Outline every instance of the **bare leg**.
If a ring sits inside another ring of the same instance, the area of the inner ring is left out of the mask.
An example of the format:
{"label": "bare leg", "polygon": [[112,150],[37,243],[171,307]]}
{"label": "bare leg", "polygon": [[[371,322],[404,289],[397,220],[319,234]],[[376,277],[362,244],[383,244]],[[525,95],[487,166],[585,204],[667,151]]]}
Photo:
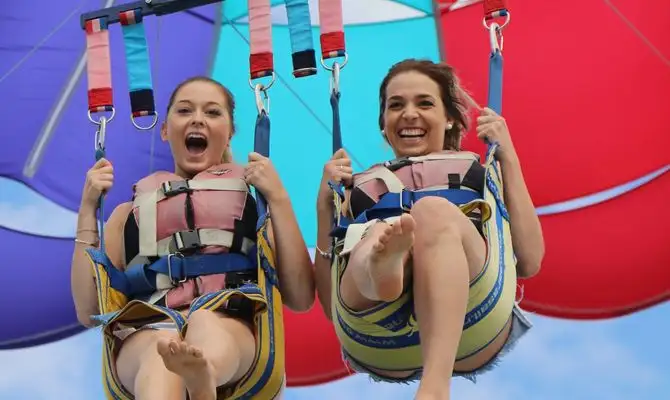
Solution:
{"label": "bare leg", "polygon": [[406,213],[397,221],[391,225],[384,223],[378,223],[372,226],[363,240],[352,251],[348,266],[342,278],[341,291],[344,302],[352,309],[363,309],[368,308],[380,301],[393,301],[399,297],[403,289],[404,266],[413,243],[415,226],[414,219]]}
{"label": "bare leg", "polygon": [[427,197],[416,203],[411,212],[417,223],[416,237],[413,256],[414,302],[417,319],[419,325],[424,369],[423,375],[416,398],[423,400],[432,399],[449,400],[450,384],[467,305],[470,279],[481,271],[485,258],[485,243],[473,225],[456,206],[441,198]]}
{"label": "bare leg", "polygon": [[156,343],[160,340],[180,340],[177,332],[146,329],[135,333],[125,340],[117,358],[116,367],[120,383],[139,400],[163,399],[168,400],[185,400],[185,394],[183,382],[181,378],[166,368],[161,357],[156,350]]}
{"label": "bare leg", "polygon": [[158,352],[163,358],[165,367],[169,370],[182,377],[190,400],[216,400],[216,387],[237,381],[249,370],[255,355],[255,338],[249,326],[243,322],[209,310],[198,310],[189,317],[187,334],[183,343],[173,339],[163,339],[158,342]]}

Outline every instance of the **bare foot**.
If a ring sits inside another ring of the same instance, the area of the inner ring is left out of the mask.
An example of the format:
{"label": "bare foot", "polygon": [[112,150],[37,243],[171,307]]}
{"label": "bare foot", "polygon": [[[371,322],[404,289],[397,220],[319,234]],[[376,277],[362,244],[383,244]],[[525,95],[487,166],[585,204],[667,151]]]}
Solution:
{"label": "bare foot", "polygon": [[392,225],[388,225],[378,237],[376,242],[372,243],[367,260],[367,268],[376,291],[379,300],[389,302],[395,300],[401,295],[403,287],[404,264],[409,250],[414,242],[415,221],[410,214],[404,214]]}
{"label": "bare foot", "polygon": [[216,385],[213,368],[210,362],[204,358],[201,350],[182,341],[182,342],[172,339],[160,339],[157,344],[158,353],[162,356],[166,368],[177,375],[181,376],[188,392],[190,400],[216,400]]}

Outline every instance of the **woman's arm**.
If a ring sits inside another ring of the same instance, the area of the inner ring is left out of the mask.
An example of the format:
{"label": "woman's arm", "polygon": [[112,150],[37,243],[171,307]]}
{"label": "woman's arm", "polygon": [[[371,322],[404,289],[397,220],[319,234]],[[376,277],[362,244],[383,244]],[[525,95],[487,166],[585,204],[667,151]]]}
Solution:
{"label": "woman's arm", "polygon": [[[324,313],[328,319],[332,321],[331,299],[332,291],[331,259],[326,256],[320,254],[319,250],[331,254],[332,239],[330,236],[333,226],[334,207],[332,190],[329,185],[329,181],[342,182],[347,186],[351,184],[353,176],[353,171],[350,158],[344,149],[339,149],[324,166],[324,170],[317,197],[317,237],[316,244],[318,248],[315,253],[315,277],[318,297]],[[348,201],[346,198],[342,207],[346,210]],[[345,196],[349,198],[350,192],[345,190]]]}
{"label": "woman's arm", "polygon": [[541,225],[524,179],[519,159],[514,153],[504,158],[500,163],[503,179],[505,203],[509,214],[513,246],[517,259],[517,274],[521,277],[525,278],[533,276],[539,272],[545,249]]}
{"label": "woman's arm", "polygon": [[303,238],[289,197],[284,189],[278,194],[268,198],[271,224],[268,230],[269,239],[275,254],[276,259],[279,284],[284,303],[292,310],[298,312],[308,311],[314,303],[315,291],[312,263]]}
{"label": "woman's arm", "polygon": [[488,143],[498,142],[499,146],[496,153],[496,157],[500,163],[504,191],[503,196],[509,214],[513,246],[514,251],[517,258],[517,276],[522,277],[530,277],[538,273],[540,269],[545,250],[542,229],[531,198],[525,183],[519,159],[514,147],[505,119],[489,108],[479,108],[481,113],[477,120],[477,137]]}
{"label": "woman's arm", "polygon": [[[94,326],[90,316],[99,314],[98,301],[96,285],[90,261],[85,251],[86,249],[99,247],[99,237],[96,213],[96,206],[84,203],[80,208],[78,216],[77,233],[71,268],[71,289],[78,321],[86,327]],[[122,242],[121,238],[124,221],[132,207],[131,203],[124,203],[116,208],[105,225],[105,242],[108,255],[115,266],[121,267],[123,259],[121,246]]]}
{"label": "woman's arm", "polygon": [[[315,253],[315,261],[314,263],[317,294],[324,313],[329,320],[332,320],[331,313],[331,260],[320,254],[318,250]],[[330,208],[319,205],[317,208],[317,246],[320,250],[330,254],[331,239],[330,234],[332,229],[333,215],[332,204]]]}

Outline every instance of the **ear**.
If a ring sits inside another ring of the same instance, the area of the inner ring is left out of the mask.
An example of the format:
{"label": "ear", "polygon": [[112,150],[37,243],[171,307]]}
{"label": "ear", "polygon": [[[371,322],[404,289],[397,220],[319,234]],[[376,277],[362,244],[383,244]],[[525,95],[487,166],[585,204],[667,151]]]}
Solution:
{"label": "ear", "polygon": [[162,141],[167,141],[168,137],[167,136],[167,126],[166,122],[163,122],[161,126],[161,137]]}

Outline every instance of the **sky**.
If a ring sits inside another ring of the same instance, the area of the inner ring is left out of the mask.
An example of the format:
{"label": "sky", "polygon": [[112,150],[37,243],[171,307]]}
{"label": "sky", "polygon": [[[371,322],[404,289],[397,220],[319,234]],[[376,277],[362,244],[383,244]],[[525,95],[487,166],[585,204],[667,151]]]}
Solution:
{"label": "sky", "polygon": [[[670,304],[667,303],[629,316],[604,321],[582,322],[554,319],[531,314],[534,327],[502,361],[496,369],[480,377],[475,385],[461,378],[453,379],[452,399],[485,400],[530,399],[557,400],[568,399],[647,400],[666,399],[670,389],[670,346],[666,335],[670,330]],[[58,342],[27,349],[0,351],[0,399],[61,400],[104,399],[101,378],[101,336],[99,330],[94,329]],[[0,225],[59,236],[69,236],[74,228],[73,213],[61,210],[26,190],[19,184],[0,178]],[[412,399],[417,385],[373,383],[366,376],[357,375],[332,383],[304,388],[288,388],[286,400],[333,399],[383,398],[391,400]],[[40,215],[51,215],[47,222]]]}

